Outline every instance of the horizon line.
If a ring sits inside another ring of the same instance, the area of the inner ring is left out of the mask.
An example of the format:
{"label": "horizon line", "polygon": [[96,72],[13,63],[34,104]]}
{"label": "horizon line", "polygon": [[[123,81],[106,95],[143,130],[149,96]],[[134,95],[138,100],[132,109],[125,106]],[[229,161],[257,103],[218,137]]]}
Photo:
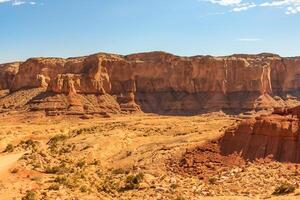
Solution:
{"label": "horizon line", "polygon": [[205,54],[184,55],[180,54],[172,53],[167,51],[159,50],[148,50],[150,51],[133,52],[135,53],[124,54],[107,51],[108,52],[103,51],[99,51],[99,52],[81,55],[75,56],[37,56],[29,57],[23,60],[17,60],[19,59],[8,61],[0,62],[0,65],[6,64],[17,63],[22,63],[28,61],[26,60],[42,58],[65,59],[79,58],[91,56],[100,54],[104,54],[120,56],[125,56],[123,57],[139,54],[161,53],[172,55],[178,57],[185,57],[189,58],[196,57],[217,57],[215,58],[238,56],[258,56],[266,54],[266,55],[270,55],[277,56],[283,58],[295,58],[300,57],[300,55],[285,56],[281,56],[280,54],[268,52],[252,53],[237,53],[221,55]]}

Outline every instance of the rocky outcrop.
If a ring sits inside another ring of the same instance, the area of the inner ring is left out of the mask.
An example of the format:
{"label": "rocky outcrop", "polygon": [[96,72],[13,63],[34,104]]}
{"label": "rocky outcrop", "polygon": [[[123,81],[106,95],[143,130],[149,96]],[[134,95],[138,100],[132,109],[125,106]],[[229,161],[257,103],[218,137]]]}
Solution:
{"label": "rocky outcrop", "polygon": [[236,153],[247,159],[253,160],[257,158],[263,158],[270,157],[278,161],[300,163],[300,128],[299,124],[300,110],[300,106],[290,109],[286,109],[276,110],[273,114],[254,118],[244,121],[239,125],[237,127],[227,131],[224,136],[220,141],[221,151],[224,155],[228,155]]}
{"label": "rocky outcrop", "polygon": [[300,58],[282,58],[277,55],[270,54],[248,55],[234,55],[226,57],[197,56],[191,57],[181,57],[162,52],[151,52],[125,56],[101,53],[85,57],[63,59],[59,58],[32,58],[21,64],[18,72],[9,86],[11,92],[15,92],[23,89],[44,88],[46,93],[54,95],[97,95],[109,95],[113,97],[123,111],[130,111],[141,110],[145,112],[183,114],[189,114],[216,110],[235,111],[269,109],[276,107],[292,106],[298,103],[297,99],[300,95],[298,91],[300,87]]}
{"label": "rocky outcrop", "polygon": [[86,94],[94,93],[97,94],[102,94],[110,91],[108,80],[108,76],[104,69],[101,65],[102,59],[100,58],[105,56],[98,55],[93,56],[78,58],[63,59],[55,58],[38,58],[30,59],[22,64],[20,68],[19,72],[16,76],[15,79],[10,88],[12,92],[19,90],[23,88],[32,88],[41,87],[48,88],[48,91],[52,91],[56,93],[68,93],[68,90],[73,90],[75,92]]}
{"label": "rocky outcrop", "polygon": [[5,90],[10,89],[10,85],[11,86],[15,76],[17,73],[19,69],[19,65],[22,63],[17,63],[18,62],[14,63],[2,64],[0,66],[0,90]]}

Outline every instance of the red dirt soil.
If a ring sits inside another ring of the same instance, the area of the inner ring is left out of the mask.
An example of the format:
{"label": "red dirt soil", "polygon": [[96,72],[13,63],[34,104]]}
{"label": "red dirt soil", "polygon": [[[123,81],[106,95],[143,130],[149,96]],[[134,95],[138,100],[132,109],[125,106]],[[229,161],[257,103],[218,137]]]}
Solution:
{"label": "red dirt soil", "polygon": [[230,169],[234,167],[241,166],[245,165],[245,161],[243,158],[236,154],[227,155],[227,156],[221,154],[220,147],[218,141],[211,141],[195,149],[191,150],[187,150],[187,151],[179,162],[171,164],[173,170],[182,174],[188,174],[193,176],[197,176],[201,179],[207,179],[221,171],[225,171]]}

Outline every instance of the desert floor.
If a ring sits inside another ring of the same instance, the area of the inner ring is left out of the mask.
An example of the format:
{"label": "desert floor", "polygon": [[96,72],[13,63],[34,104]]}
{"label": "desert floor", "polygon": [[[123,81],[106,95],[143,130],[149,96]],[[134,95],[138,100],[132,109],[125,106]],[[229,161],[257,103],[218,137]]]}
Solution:
{"label": "desert floor", "polygon": [[45,199],[162,199],[181,200],[204,199],[300,199],[300,190],[288,195],[278,196],[271,195],[281,182],[291,182],[298,186],[298,169],[296,165],[273,162],[258,162],[248,163],[243,166],[232,166],[211,177],[206,174],[192,175],[180,169],[180,163],[185,153],[213,139],[220,137],[227,128],[239,123],[240,119],[220,113],[216,113],[194,116],[161,116],[152,114],[115,115],[108,118],[97,116],[85,119],[75,116],[63,116],[47,117],[42,113],[17,113],[11,112],[0,115],[0,181],[0,199],[22,199],[26,200]]}

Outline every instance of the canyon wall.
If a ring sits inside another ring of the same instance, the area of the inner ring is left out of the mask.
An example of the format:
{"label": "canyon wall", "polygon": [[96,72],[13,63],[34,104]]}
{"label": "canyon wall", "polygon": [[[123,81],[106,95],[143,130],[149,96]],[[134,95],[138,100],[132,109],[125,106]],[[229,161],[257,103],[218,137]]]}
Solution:
{"label": "canyon wall", "polygon": [[[63,59],[59,58],[32,58],[21,64],[17,72],[8,81],[0,82],[0,89],[10,88],[10,95],[25,89],[42,88],[43,94],[29,98],[27,103],[34,109],[43,108],[63,103],[63,108],[68,109],[71,105],[75,105],[82,110],[85,110],[84,105],[88,102],[97,107],[111,107],[116,110],[133,111],[140,110],[147,112],[181,114],[188,114],[219,110],[237,111],[288,106],[289,102],[295,103],[300,95],[298,91],[300,87],[300,58],[284,58],[271,54],[247,55],[235,55],[224,57],[198,56],[190,57],[181,57],[162,52],[151,52],[125,56],[101,53],[85,57]],[[0,76],[5,71],[5,67],[0,67]],[[46,106],[39,106],[45,103],[50,104]]]}

